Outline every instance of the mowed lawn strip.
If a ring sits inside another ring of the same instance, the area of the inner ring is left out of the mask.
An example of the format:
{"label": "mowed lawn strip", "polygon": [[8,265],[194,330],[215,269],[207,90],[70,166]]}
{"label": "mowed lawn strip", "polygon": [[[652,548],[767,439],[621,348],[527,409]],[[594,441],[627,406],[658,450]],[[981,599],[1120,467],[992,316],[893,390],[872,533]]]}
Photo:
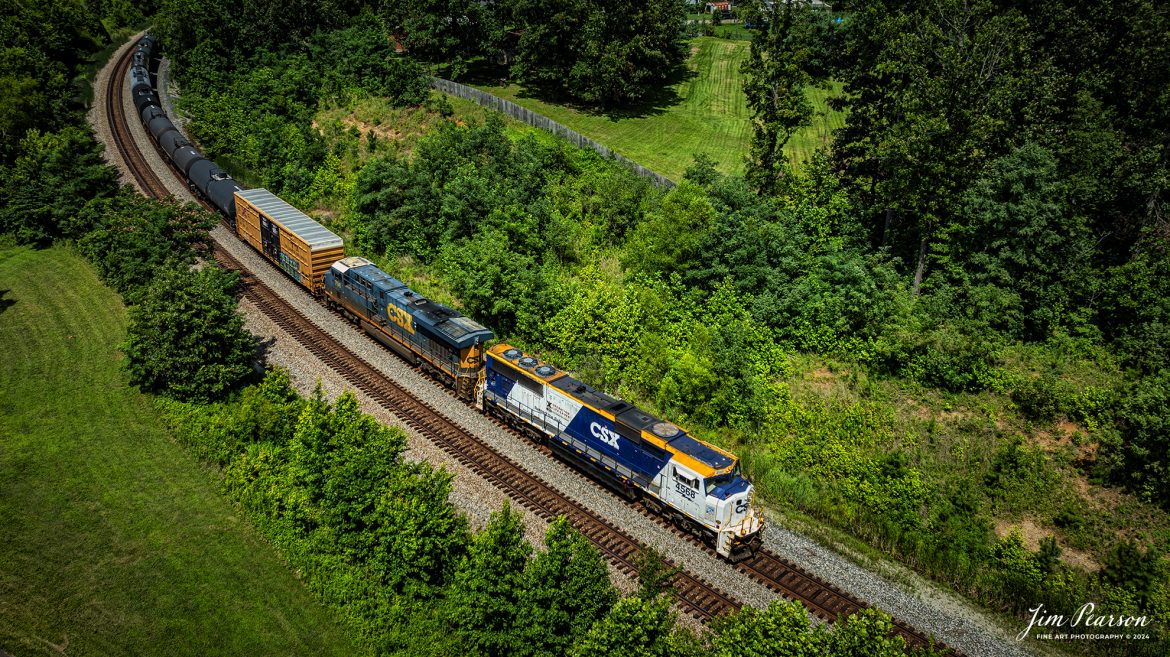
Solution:
{"label": "mowed lawn strip", "polygon": [[0,649],[14,655],[353,655],[356,651],[340,624],[316,602],[270,546],[265,544],[219,492],[216,474],[201,466],[169,436],[148,398],[128,386],[117,345],[125,338],[127,314],[117,294],[101,285],[91,267],[71,250],[2,247],[0,253],[0,353],[4,353],[0,381],[0,627]]}
{"label": "mowed lawn strip", "polygon": [[[674,97],[669,101],[625,115],[600,113],[548,102],[529,96],[517,85],[476,87],[544,115],[673,180],[680,180],[695,154],[703,153],[715,160],[720,172],[742,174],[750,145],[751,123],[740,70],[749,53],[750,42],[702,37],[691,41],[691,55],[687,65],[694,74],[671,87]],[[830,131],[843,126],[844,114],[827,109],[825,101],[831,94],[828,90],[811,88],[807,92],[815,112],[811,126],[802,130],[791,139],[786,149],[795,160],[807,159],[825,140]]]}

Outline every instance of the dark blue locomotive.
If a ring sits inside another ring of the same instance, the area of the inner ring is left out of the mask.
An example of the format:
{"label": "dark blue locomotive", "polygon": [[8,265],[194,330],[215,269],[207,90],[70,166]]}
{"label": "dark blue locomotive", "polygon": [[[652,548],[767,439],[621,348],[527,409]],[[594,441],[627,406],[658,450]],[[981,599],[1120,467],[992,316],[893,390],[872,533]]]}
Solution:
{"label": "dark blue locomotive", "polygon": [[483,371],[484,345],[495,336],[491,331],[455,310],[427,299],[361,257],[348,257],[335,262],[325,276],[324,291],[328,304],[361,326],[363,330],[413,364],[419,365],[433,376],[453,386],[460,399],[471,400]]}

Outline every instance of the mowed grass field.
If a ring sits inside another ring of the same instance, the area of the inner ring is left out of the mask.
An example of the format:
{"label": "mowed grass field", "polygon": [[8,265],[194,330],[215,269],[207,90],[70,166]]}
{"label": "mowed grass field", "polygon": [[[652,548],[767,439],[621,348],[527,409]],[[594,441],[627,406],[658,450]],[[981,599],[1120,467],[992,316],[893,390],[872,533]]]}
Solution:
{"label": "mowed grass field", "polygon": [[[477,87],[542,114],[599,142],[642,165],[677,181],[691,162],[694,154],[703,153],[714,159],[724,173],[742,173],[751,138],[750,112],[747,107],[740,70],[749,53],[749,41],[702,37],[691,41],[692,53],[687,65],[692,74],[671,87],[656,103],[622,114],[605,114],[547,102],[527,95],[518,85]],[[811,126],[803,130],[790,141],[786,149],[795,160],[807,159],[818,147],[826,142],[831,131],[843,125],[845,115],[828,109],[825,100],[835,90],[809,89],[809,96],[817,113]]]}
{"label": "mowed grass field", "polygon": [[103,286],[85,260],[66,248],[36,249],[0,246],[0,528],[0,650],[19,657],[34,655],[352,655],[356,652],[340,624],[314,600],[267,543],[263,543],[218,490],[217,475],[199,464],[169,436],[148,398],[128,386],[117,345],[125,338],[127,315],[118,295]]}

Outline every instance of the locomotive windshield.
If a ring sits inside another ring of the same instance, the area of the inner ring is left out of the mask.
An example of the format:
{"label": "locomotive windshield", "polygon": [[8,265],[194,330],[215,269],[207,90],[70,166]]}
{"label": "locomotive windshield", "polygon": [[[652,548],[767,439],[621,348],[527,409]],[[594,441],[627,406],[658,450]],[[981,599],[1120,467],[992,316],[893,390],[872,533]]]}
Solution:
{"label": "locomotive windshield", "polygon": [[730,483],[740,476],[740,470],[738,462],[737,462],[734,468],[729,472],[711,477],[707,479],[707,486],[708,490],[720,487]]}

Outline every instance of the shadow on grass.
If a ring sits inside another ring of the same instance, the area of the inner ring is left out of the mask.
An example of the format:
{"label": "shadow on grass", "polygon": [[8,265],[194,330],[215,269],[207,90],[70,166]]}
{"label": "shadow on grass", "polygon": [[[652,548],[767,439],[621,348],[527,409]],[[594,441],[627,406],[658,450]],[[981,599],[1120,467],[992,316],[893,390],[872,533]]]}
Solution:
{"label": "shadow on grass", "polygon": [[[644,97],[632,103],[609,107],[585,103],[564,93],[560,89],[523,85],[515,96],[519,98],[537,100],[545,103],[559,105],[591,116],[603,116],[612,120],[647,117],[660,115],[683,100],[674,88],[679,84],[697,77],[698,73],[682,64],[675,67],[662,83],[649,89]],[[479,87],[503,87],[512,83],[508,67],[481,61],[474,63],[460,80],[464,84]]]}
{"label": "shadow on grass", "polygon": [[0,289],[0,314],[16,303],[15,299],[6,298],[10,291],[7,289]]}

